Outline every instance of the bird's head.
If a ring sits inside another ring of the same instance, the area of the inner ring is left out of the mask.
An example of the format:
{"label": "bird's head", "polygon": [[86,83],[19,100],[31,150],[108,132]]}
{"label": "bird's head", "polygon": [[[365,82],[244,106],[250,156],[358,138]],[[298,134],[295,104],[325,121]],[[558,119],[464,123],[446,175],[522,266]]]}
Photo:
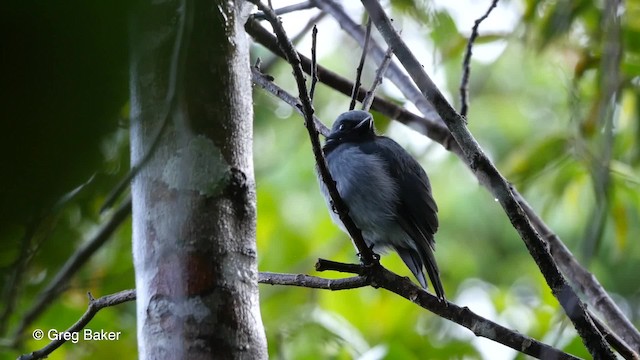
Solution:
{"label": "bird's head", "polygon": [[357,142],[367,140],[373,138],[375,135],[373,117],[369,112],[358,110],[351,110],[338,116],[332,127],[330,134],[327,137],[327,145],[335,145],[346,142]]}

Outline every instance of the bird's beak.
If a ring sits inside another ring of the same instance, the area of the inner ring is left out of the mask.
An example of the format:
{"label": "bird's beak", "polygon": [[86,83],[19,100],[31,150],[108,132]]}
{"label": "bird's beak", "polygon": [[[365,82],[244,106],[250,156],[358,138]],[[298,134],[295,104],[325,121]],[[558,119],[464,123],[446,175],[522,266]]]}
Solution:
{"label": "bird's beak", "polygon": [[355,126],[355,128],[360,129],[364,128],[368,130],[374,129],[373,128],[373,118],[370,116],[360,122]]}

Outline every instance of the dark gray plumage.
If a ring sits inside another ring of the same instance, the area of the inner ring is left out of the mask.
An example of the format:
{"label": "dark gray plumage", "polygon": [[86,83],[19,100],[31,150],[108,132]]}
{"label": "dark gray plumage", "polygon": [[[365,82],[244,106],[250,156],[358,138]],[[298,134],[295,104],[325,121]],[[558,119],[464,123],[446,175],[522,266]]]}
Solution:
{"label": "dark gray plumage", "polygon": [[[374,250],[392,249],[396,251],[423,287],[428,288],[423,269],[425,268],[439,299],[445,300],[444,292],[439,276],[439,272],[433,253],[435,244],[434,235],[438,227],[437,206],[432,196],[429,180],[424,170],[399,144],[389,138],[375,134],[372,115],[364,111],[353,110],[340,115],[335,122],[323,148],[329,170],[336,183],[338,191],[348,207],[353,220],[360,229],[368,246],[374,246]],[[331,209],[330,199],[325,184],[320,179],[320,186],[329,207],[333,221],[346,231],[338,216]]]}

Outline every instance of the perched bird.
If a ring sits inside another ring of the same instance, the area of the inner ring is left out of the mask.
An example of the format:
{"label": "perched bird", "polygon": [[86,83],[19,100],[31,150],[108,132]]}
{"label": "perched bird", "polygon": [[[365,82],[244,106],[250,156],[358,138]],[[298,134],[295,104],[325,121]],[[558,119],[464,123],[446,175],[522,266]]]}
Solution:
{"label": "perched bird", "polygon": [[[394,249],[424,288],[428,288],[423,269],[425,268],[438,298],[444,302],[445,296],[434,255],[434,235],[438,227],[437,206],[432,196],[430,182],[424,170],[398,143],[388,137],[376,135],[372,115],[366,111],[353,110],[341,114],[334,123],[323,149],[329,171],[336,183],[337,190],[349,209],[349,215],[361,231],[366,244],[374,250]],[[332,219],[342,230],[347,232],[338,215],[334,212],[330,197],[324,183],[320,179],[320,186],[330,211]]]}

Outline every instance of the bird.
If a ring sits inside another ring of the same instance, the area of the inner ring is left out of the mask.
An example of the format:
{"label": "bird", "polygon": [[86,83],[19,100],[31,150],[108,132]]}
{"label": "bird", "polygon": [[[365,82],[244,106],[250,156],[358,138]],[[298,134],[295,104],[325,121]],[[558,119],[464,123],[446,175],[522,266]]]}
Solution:
{"label": "bird", "polygon": [[[333,124],[322,148],[328,169],[336,185],[339,194],[348,208],[350,217],[361,231],[367,247],[377,251],[395,250],[424,289],[428,287],[423,269],[425,268],[438,299],[442,302],[446,301],[438,267],[434,256],[435,246],[434,236],[439,226],[437,215],[438,208],[433,198],[429,179],[425,171],[413,157],[395,141],[390,138],[376,134],[373,116],[368,111],[353,110],[341,113]],[[326,186],[321,179],[318,168],[316,168],[320,186],[332,219],[343,231],[348,232],[334,208]]]}

